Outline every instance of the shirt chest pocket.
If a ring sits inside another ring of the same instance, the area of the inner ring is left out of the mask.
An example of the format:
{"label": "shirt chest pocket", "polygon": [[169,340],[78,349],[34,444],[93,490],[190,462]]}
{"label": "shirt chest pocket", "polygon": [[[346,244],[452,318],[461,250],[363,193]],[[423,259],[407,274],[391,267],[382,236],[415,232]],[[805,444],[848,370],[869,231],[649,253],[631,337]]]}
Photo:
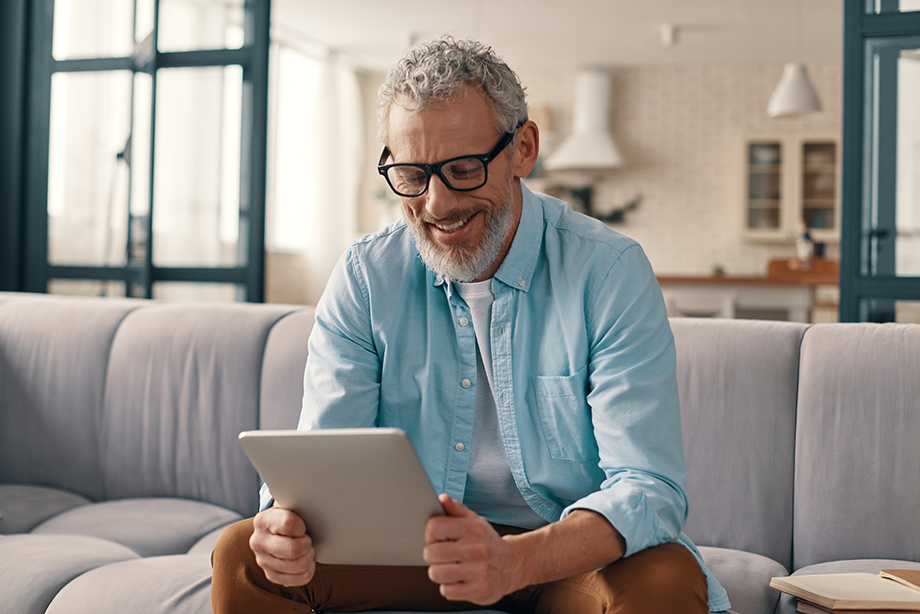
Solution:
{"label": "shirt chest pocket", "polygon": [[596,442],[594,438],[590,412],[587,402],[587,366],[577,373],[569,376],[534,376],[533,383],[535,404],[542,424],[544,437],[552,459],[562,460],[585,461],[597,457],[598,451]]}

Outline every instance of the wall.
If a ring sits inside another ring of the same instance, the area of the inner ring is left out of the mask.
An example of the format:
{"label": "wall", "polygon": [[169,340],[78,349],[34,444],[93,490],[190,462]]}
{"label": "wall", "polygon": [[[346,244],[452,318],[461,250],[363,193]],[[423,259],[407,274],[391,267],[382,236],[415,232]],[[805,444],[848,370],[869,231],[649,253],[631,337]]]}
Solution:
{"label": "wall", "polygon": [[[766,114],[767,102],[782,73],[782,64],[756,65],[688,65],[614,68],[611,128],[626,162],[622,168],[607,172],[596,187],[596,211],[608,211],[640,193],[643,201],[615,229],[641,242],[658,274],[707,275],[718,264],[730,275],[765,274],[769,259],[794,257],[794,244],[747,243],[741,239],[743,195],[742,140],[748,134],[794,134],[798,132],[841,134],[842,68],[839,64],[807,67],[825,110],[813,117],[769,119]],[[575,77],[574,72],[557,70],[525,70],[518,73],[526,87],[531,108],[549,107],[552,132],[542,129],[544,152],[566,135],[571,124]],[[367,168],[358,225],[362,232],[372,232],[399,213],[379,189],[386,186],[374,169],[381,146],[369,131]],[[363,75],[368,127],[375,127],[374,100],[382,75]],[[827,255],[837,258],[838,246],[830,245]]]}

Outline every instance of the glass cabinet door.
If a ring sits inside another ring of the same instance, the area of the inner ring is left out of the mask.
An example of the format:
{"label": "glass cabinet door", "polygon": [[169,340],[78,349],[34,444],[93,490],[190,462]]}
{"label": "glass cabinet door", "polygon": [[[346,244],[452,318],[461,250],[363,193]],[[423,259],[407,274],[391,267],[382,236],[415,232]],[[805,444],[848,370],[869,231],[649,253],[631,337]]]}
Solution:
{"label": "glass cabinet door", "polygon": [[753,230],[777,230],[781,228],[782,208],[782,178],[783,150],[781,142],[761,141],[748,143],[747,176],[747,228]]}
{"label": "glass cabinet door", "polygon": [[837,189],[838,182],[837,173],[837,145],[833,142],[803,142],[801,160],[802,194],[802,219],[809,230],[836,229]]}

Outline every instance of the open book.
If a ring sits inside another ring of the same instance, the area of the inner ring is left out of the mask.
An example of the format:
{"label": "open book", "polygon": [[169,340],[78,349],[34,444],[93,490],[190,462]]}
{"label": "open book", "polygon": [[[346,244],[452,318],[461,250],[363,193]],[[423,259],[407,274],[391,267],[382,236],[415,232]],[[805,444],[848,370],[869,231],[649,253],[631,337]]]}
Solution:
{"label": "open book", "polygon": [[858,610],[828,609],[815,605],[803,600],[798,600],[796,612],[799,614],[887,614],[916,614],[916,610],[878,610],[874,609],[868,610]]}
{"label": "open book", "polygon": [[920,590],[915,589],[871,573],[840,573],[836,574],[820,574],[772,578],[770,587],[829,610],[895,610],[920,611]]}

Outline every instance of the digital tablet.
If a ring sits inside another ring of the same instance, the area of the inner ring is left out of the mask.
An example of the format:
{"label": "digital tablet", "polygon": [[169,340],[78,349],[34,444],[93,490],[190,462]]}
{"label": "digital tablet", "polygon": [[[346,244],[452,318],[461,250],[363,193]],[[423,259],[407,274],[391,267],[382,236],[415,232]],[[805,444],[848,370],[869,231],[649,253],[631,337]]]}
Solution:
{"label": "digital tablet", "polygon": [[302,517],[313,542],[317,562],[328,564],[423,565],[424,530],[427,519],[444,513],[425,471],[406,433],[395,428],[361,428],[357,429],[283,430],[243,431],[239,437],[240,444],[271,492],[277,506],[295,511]]}

